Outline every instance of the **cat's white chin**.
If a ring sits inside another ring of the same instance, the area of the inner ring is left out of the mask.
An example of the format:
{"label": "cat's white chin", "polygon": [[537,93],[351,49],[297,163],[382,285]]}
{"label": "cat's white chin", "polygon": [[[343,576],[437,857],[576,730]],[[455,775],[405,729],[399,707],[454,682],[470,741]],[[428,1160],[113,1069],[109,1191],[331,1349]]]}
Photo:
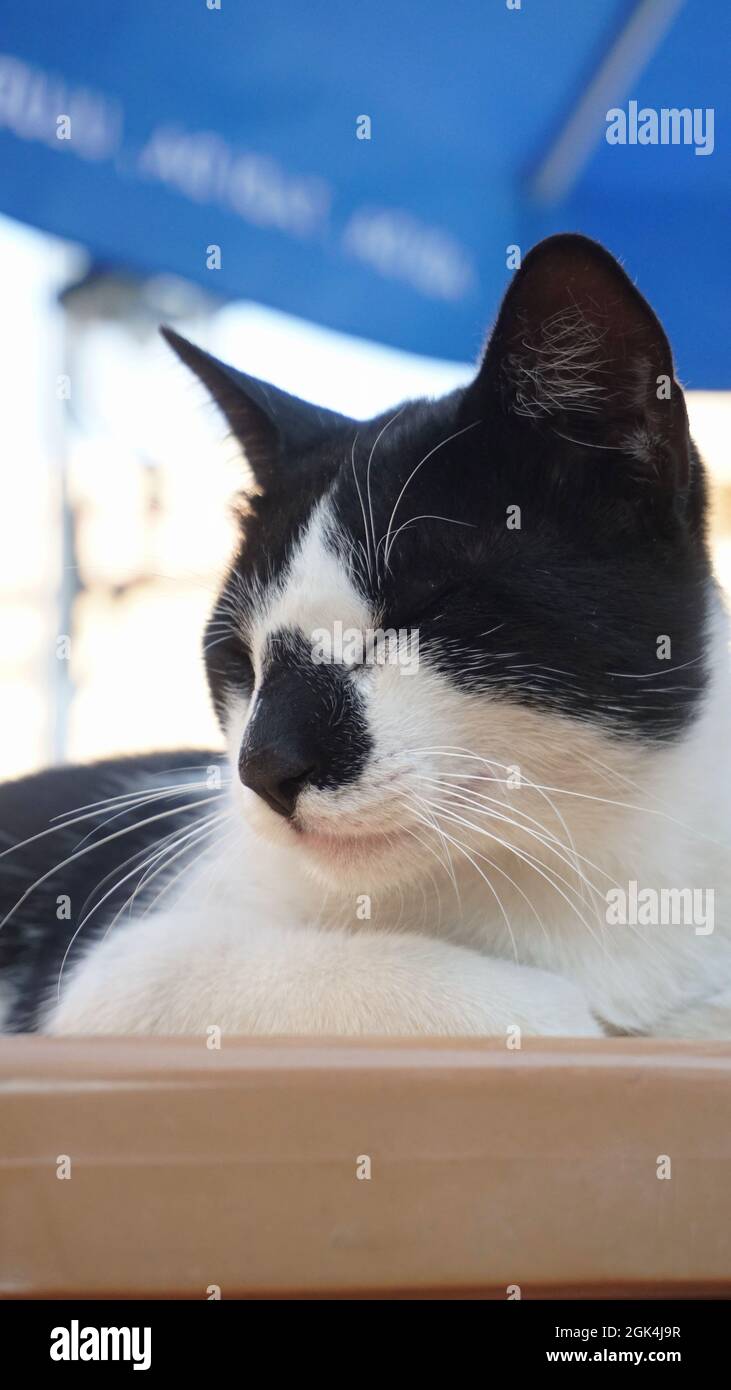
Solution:
{"label": "cat's white chin", "polygon": [[425,855],[416,837],[401,824],[371,829],[359,822],[351,825],[343,817],[335,829],[331,820],[309,820],[306,824],[294,825],[259,804],[248,807],[247,822],[258,837],[296,857],[305,868],[328,887],[351,892],[369,892],[408,883],[423,874]]}
{"label": "cat's white chin", "polygon": [[413,839],[405,830],[395,829],[389,831],[369,833],[334,833],[315,831],[296,832],[292,848],[312,874],[329,888],[353,894],[379,892],[405,886],[420,877],[424,870],[423,857]]}
{"label": "cat's white chin", "polygon": [[382,832],[365,833],[357,832],[348,833],[347,829],[341,833],[308,829],[296,831],[296,845],[325,866],[341,867],[367,865],[385,856],[401,851],[407,838],[406,833],[400,829]]}

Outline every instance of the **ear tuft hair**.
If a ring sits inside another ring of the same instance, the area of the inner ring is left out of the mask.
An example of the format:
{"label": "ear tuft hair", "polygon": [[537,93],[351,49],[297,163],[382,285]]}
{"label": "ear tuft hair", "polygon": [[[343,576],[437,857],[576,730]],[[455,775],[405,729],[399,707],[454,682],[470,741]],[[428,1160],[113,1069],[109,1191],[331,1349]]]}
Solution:
{"label": "ear tuft hair", "polygon": [[670,344],[656,315],[611,254],[598,244],[578,234],[562,234],[545,239],[528,253],[506,294],[475,385],[517,426],[572,436],[572,442],[628,455],[634,469],[671,487],[685,487],[689,474],[690,445],[683,393],[675,378]]}
{"label": "ear tuft hair", "polygon": [[598,414],[604,407],[608,393],[607,371],[602,356],[602,341],[605,334],[586,318],[577,305],[557,311],[537,326],[537,336],[534,341],[524,340],[505,356],[503,374],[515,413],[534,419],[565,413]]}

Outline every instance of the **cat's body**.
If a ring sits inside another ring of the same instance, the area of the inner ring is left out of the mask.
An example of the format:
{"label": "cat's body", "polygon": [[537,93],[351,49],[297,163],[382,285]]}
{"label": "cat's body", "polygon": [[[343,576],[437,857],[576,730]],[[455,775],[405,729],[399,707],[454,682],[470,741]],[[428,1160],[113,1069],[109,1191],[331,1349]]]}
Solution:
{"label": "cat's body", "polygon": [[[727,620],[707,562],[703,469],[689,440],[683,402],[661,326],[607,253],[578,237],[543,242],[517,275],[473,386],[362,425],[313,409],[224,368],[179,339],[172,343],[212,390],[247,453],[259,487],[244,522],[245,534],[207,632],[208,678],[227,739],[228,759],[200,753],[50,775],[6,790],[4,827],[14,843],[40,833],[61,810],[89,817],[12,851],[3,894],[8,1027],[41,1026],[53,1032],[432,1033],[596,1035],[627,1032],[705,1036],[731,1034],[731,770]],[[371,645],[323,661],[322,635],[401,631],[391,661]],[[74,859],[75,845],[88,831],[105,845]],[[617,901],[630,904],[626,922],[617,921]]]}
{"label": "cat's body", "polygon": [[[109,925],[141,879],[141,868],[124,882],[128,859],[138,845],[151,855],[158,823],[77,861],[75,881],[64,868],[30,898],[16,928],[9,919],[3,943],[8,953],[6,1027],[73,1032],[205,1032],[211,1025],[235,1033],[477,1033],[506,1035],[509,1028],[564,1035],[609,1031],[686,1036],[727,1036],[731,1031],[731,946],[723,904],[729,900],[728,863],[716,843],[727,807],[714,805],[708,788],[731,786],[726,747],[718,739],[719,707],[682,753],[661,757],[643,797],[632,787],[632,803],[639,808],[608,856],[612,807],[603,826],[601,802],[591,824],[572,814],[570,822],[576,853],[610,868],[617,881],[662,886],[713,884],[716,888],[714,931],[697,936],[692,926],[612,927],[583,910],[588,928],[535,870],[510,875],[530,897],[546,933],[506,880],[494,879],[514,933],[519,968],[500,912],[473,866],[454,864],[460,900],[447,873],[425,900],[421,889],[370,898],[370,924],[352,891],[327,893],[292,850],[267,844],[245,826],[235,861],[213,846],[175,885],[174,877],[194,857],[196,846],[141,891],[130,915],[126,908],[104,941]],[[53,805],[81,806],[121,788],[143,788],[148,796],[180,779],[179,764],[190,769],[191,787],[179,804],[204,803],[220,760],[199,751],[110,765],[79,801],[80,768],[62,772],[66,788]],[[103,826],[98,815],[46,839],[32,861],[35,876],[73,853],[92,824],[98,839],[167,808],[163,798]],[[90,916],[66,958],[59,1005],[57,984],[64,956],[80,921],[79,900],[100,883],[87,913],[116,882],[121,887]],[[166,833],[191,834],[198,815],[184,812],[161,823]],[[624,801],[628,786],[597,776],[594,795]],[[78,905],[70,920],[58,915],[58,898],[67,895]],[[2,897],[9,908],[23,885],[13,878]],[[680,824],[659,808],[674,804]],[[16,946],[15,971],[9,956],[11,941]],[[684,817],[701,833],[687,834]]]}

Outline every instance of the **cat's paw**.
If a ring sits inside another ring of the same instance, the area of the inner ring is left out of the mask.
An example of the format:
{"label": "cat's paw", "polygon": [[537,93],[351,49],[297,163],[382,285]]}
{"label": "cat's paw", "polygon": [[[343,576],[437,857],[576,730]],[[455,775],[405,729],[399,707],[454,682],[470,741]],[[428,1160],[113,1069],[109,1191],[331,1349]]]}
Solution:
{"label": "cat's paw", "polygon": [[676,1009],[672,1014],[667,1015],[649,1030],[653,1037],[668,1038],[719,1040],[731,1039],[731,987],[712,995],[706,1001],[694,1003],[691,1007]]}
{"label": "cat's paw", "polygon": [[211,1026],[238,1035],[403,1036],[506,1036],[513,1028],[532,1035],[601,1036],[601,1031],[578,987],[561,977],[478,954],[471,950],[419,935],[270,928],[224,934],[187,933],[183,924],[162,921],[136,926],[104,944],[81,965],[47,1020],[46,1031],[56,1034],[83,1033],[204,1034]]}

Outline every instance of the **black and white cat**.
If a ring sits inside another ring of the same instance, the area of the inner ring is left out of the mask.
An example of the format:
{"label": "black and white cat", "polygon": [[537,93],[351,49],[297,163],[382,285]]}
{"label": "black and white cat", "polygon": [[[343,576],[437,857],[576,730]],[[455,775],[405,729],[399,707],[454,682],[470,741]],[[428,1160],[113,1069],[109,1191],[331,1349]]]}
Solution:
{"label": "black and white cat", "polygon": [[[608,252],[581,236],[561,235],[539,244],[516,272],[474,382],[440,400],[411,402],[375,420],[360,423],[308,405],[221,364],[171,331],[166,339],[211,391],[247,456],[255,483],[241,507],[241,542],[206,632],[206,667],[229,753],[168,754],[48,772],[5,787],[0,795],[4,856],[2,951],[6,1028],[68,1033],[202,1033],[212,1027],[239,1034],[531,1034],[728,1036],[731,1031],[729,671],[727,622],[708,559],[704,477],[665,334],[650,308]],[[333,634],[332,660],[323,655],[323,634]],[[402,634],[390,647],[376,636]]]}

